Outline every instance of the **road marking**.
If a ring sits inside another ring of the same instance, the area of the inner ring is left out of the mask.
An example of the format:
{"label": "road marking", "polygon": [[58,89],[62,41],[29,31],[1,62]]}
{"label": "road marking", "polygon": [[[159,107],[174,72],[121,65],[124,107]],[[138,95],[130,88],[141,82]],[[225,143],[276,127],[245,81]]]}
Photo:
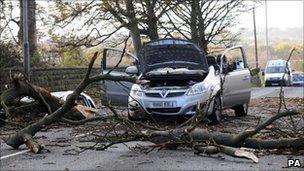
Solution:
{"label": "road marking", "polygon": [[15,156],[20,155],[31,151],[29,149],[27,150],[20,151],[15,153],[0,157],[0,160]]}
{"label": "road marking", "polygon": [[83,134],[76,135],[75,138],[84,137],[85,136],[93,133],[93,131],[90,131],[90,132]]}
{"label": "road marking", "polygon": [[[29,152],[31,151],[29,149],[27,150],[20,151],[15,153],[0,157],[0,160],[8,158],[19,155]],[[76,135],[75,138],[83,137],[93,133],[93,131],[90,131],[90,132],[83,134]]]}
{"label": "road marking", "polygon": [[98,130],[96,130],[88,132],[83,134],[75,135],[75,138],[78,138],[86,136],[91,134],[97,131],[102,131],[100,129]]}

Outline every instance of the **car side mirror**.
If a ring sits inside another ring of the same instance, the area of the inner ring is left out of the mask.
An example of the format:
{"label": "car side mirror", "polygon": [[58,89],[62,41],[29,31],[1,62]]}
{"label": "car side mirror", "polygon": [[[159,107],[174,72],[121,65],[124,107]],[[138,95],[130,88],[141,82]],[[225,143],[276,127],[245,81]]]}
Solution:
{"label": "car side mirror", "polygon": [[138,74],[138,70],[136,66],[130,66],[126,68],[125,73],[133,75],[136,74]]}

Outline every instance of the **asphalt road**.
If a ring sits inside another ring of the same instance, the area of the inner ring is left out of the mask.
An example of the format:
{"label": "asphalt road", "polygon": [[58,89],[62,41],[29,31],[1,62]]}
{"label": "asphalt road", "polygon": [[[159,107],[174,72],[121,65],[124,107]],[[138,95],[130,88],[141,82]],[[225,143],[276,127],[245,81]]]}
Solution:
{"label": "asphalt road", "polygon": [[[116,145],[104,151],[100,151],[88,150],[78,155],[66,155],[64,151],[75,149],[80,146],[89,145],[85,143],[77,143],[76,139],[71,130],[56,129],[42,134],[50,137],[44,143],[49,151],[44,150],[43,153],[39,154],[26,153],[1,160],[1,170],[63,170],[67,168],[71,170],[138,170],[201,170],[208,169],[219,170],[223,169],[228,170],[280,170],[287,167],[287,159],[291,157],[300,159],[304,162],[304,156],[274,155],[270,155],[260,156],[258,164],[252,162],[244,159],[235,158],[221,154],[217,155],[209,156],[206,155],[200,156],[193,154],[193,152],[185,150],[180,150],[176,151],[170,150],[153,151],[148,154],[145,154],[139,151],[131,150],[122,144]],[[71,142],[71,146],[64,147],[52,146],[47,146],[59,137],[61,139],[68,139],[72,138]],[[13,150],[4,144],[1,144],[1,156],[18,152],[26,149],[24,145],[18,150]],[[126,144],[130,147],[134,146],[138,143],[136,142]],[[141,143],[141,145],[146,145],[150,143]],[[43,135],[39,132],[38,137]]]}
{"label": "asphalt road", "polygon": [[[263,87],[261,88],[252,88],[251,97],[253,99],[267,97],[279,97],[279,92],[280,94],[281,87]],[[304,96],[304,87],[283,87],[284,95],[285,97],[290,98],[299,97],[303,98]]]}
{"label": "asphalt road", "polygon": [[[279,170],[286,169],[288,157],[300,159],[304,166],[304,156],[278,155],[271,155],[259,156],[259,163],[254,163],[250,161],[242,159],[234,158],[221,154],[210,156],[197,156],[190,151],[184,150],[173,151],[169,150],[153,151],[148,154],[138,151],[133,150],[122,144],[116,145],[104,151],[100,151],[88,150],[78,155],[67,154],[67,151],[72,152],[82,146],[90,145],[92,144],[82,143],[77,140],[82,137],[71,128],[59,128],[52,129],[47,132],[40,132],[35,136],[46,145],[46,149],[40,154],[34,154],[24,151],[27,147],[23,146],[18,150],[14,150],[1,141],[1,150],[0,155],[2,159],[0,161],[0,170],[63,170],[67,168],[71,170],[107,170],[111,169],[116,170],[206,170],[204,169],[225,170]],[[252,94],[252,98],[273,97],[278,96],[279,87],[253,88]],[[284,91],[286,97],[303,97],[303,88],[297,87],[285,87]],[[135,146],[137,142],[128,143],[129,147]],[[142,146],[149,143],[141,143]],[[21,151],[22,154],[15,154]],[[301,169],[299,168],[290,168],[293,169]]]}

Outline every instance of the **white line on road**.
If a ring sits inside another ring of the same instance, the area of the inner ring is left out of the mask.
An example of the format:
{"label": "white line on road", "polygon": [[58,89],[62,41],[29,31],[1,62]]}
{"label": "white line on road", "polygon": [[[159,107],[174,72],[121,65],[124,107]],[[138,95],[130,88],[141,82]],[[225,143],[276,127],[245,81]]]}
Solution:
{"label": "white line on road", "polygon": [[20,151],[12,154],[11,154],[4,156],[0,157],[0,160],[4,159],[18,155],[26,153],[30,151],[29,149],[27,150]]}
{"label": "white line on road", "polygon": [[[29,149],[27,150],[20,151],[15,153],[0,157],[0,160],[8,158],[19,155],[29,152],[31,151]],[[90,132],[83,134],[76,135],[75,138],[78,138],[83,137],[89,135],[93,133],[93,131],[90,131]]]}
{"label": "white line on road", "polygon": [[83,134],[75,135],[75,138],[78,138],[86,136],[91,134],[97,131],[102,131],[99,129],[97,130],[91,131]]}
{"label": "white line on road", "polygon": [[76,135],[75,138],[83,137],[89,135],[93,133],[93,131],[90,131],[90,132],[83,134]]}

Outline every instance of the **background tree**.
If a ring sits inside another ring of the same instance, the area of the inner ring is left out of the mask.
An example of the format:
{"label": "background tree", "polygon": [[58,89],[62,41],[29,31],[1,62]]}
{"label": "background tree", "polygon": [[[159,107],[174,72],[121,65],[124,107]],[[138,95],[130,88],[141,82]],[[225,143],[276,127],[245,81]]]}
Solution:
{"label": "background tree", "polygon": [[122,1],[118,0],[107,0],[84,2],[65,2],[58,0],[55,5],[55,11],[53,16],[55,19],[56,26],[63,28],[67,28],[75,21],[79,22],[79,19],[83,19],[80,29],[86,29],[89,31],[80,37],[72,33],[72,38],[65,42],[64,45],[83,46],[90,47],[99,45],[109,39],[110,37],[115,39],[117,35],[121,31],[128,32],[132,35],[133,45],[136,53],[140,50],[142,45],[141,35],[146,35],[150,40],[159,39],[159,26],[158,24],[163,16],[171,7],[179,3],[174,1],[148,0],[126,0]]}
{"label": "background tree", "polygon": [[[1,17],[0,22],[1,26],[0,31],[0,36],[2,41],[13,42],[18,45],[19,45],[20,50],[23,44],[23,4],[22,6],[23,1],[19,0],[19,2],[9,1],[1,1],[0,3],[1,11],[0,13]],[[40,57],[37,50],[37,38],[36,17],[36,13],[37,5],[35,0],[30,0],[32,1],[28,1],[28,17],[29,45],[31,61],[32,64],[36,64],[40,62]],[[19,15],[14,14],[14,9],[19,7],[20,11]],[[18,33],[17,35],[14,33],[16,29],[18,29]]]}
{"label": "background tree", "polygon": [[189,40],[197,44],[202,47],[205,52],[208,52],[208,44],[218,45],[230,46],[228,45],[236,40],[236,33],[233,33],[227,30],[237,23],[236,18],[240,12],[244,11],[245,7],[244,5],[244,1],[238,0],[231,0],[225,1],[217,0],[213,1],[197,0],[188,0],[183,3],[181,3],[171,10],[166,16],[168,20],[164,27],[167,27],[169,31],[173,32],[177,32],[182,38]]}
{"label": "background tree", "polygon": [[[37,50],[37,37],[36,18],[36,11],[37,5],[35,0],[29,0],[28,3],[28,31],[29,49],[30,59],[32,64],[36,64],[40,62],[40,57]],[[23,43],[23,1],[21,0],[19,0],[20,4],[20,19],[18,22],[19,28],[18,37],[19,41],[19,45],[22,47]]]}
{"label": "background tree", "polygon": [[12,67],[12,66],[16,67],[18,66],[22,66],[21,57],[20,51],[19,50],[12,42],[8,42],[4,43],[5,42],[0,42],[0,64],[1,68]]}

